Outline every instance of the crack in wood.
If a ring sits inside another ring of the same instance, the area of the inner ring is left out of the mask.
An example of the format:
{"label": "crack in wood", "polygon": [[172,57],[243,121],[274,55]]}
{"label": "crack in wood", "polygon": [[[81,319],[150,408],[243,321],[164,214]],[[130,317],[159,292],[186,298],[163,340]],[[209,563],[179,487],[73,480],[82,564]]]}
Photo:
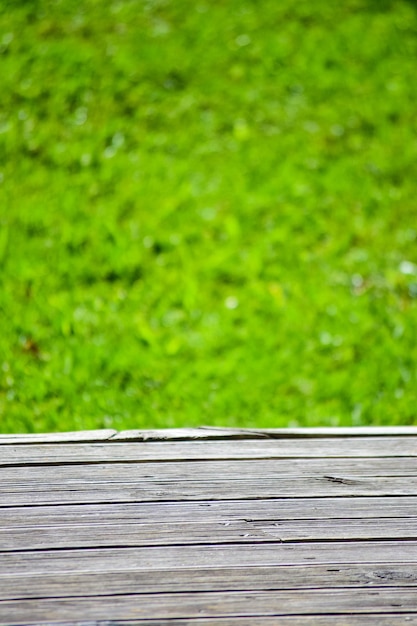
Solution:
{"label": "crack in wood", "polygon": [[363,481],[360,481],[353,479],[328,475],[325,475],[322,477],[329,481],[335,483],[349,485],[355,485],[363,483]]}

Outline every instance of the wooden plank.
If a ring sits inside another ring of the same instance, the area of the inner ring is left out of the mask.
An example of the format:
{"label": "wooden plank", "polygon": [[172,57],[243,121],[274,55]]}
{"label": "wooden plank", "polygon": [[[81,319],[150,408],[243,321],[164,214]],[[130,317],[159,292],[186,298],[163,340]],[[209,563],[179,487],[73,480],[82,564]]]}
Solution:
{"label": "wooden plank", "polygon": [[183,545],[179,546],[110,548],[62,550],[28,551],[2,554],[0,565],[0,574],[36,574],[60,572],[107,572],[124,571],[133,569],[150,571],[164,569],[270,566],[313,564],[361,564],[366,563],[417,564],[417,540],[404,541],[318,542],[289,544],[283,543],[222,544],[209,546],[205,545]]}
{"label": "wooden plank", "polygon": [[186,442],[89,443],[54,445],[50,444],[3,446],[0,460],[0,466],[17,465],[27,466],[52,464],[61,465],[71,463],[135,462],[166,461],[241,459],[328,458],[417,457],[417,436],[389,438],[380,437],[312,439],[282,439],[227,441],[196,441],[191,444]]}
{"label": "wooden plank", "polygon": [[252,523],[242,522],[228,522],[196,523],[183,521],[178,523],[164,524],[140,524],[136,523],[124,524],[121,528],[118,524],[72,525],[70,535],[68,529],[52,528],[25,529],[10,529],[0,530],[0,552],[8,551],[45,549],[110,547],[199,544],[212,544],[250,542],[272,540],[272,535],[264,532],[261,528],[256,528]]}
{"label": "wooden plank", "polygon": [[39,433],[0,435],[0,445],[12,445],[29,444],[52,443],[56,444],[63,443],[67,443],[96,442],[109,440],[118,433],[113,429],[102,429],[100,430],[50,433]]}
{"label": "wooden plank", "polygon": [[[36,433],[0,435],[0,445],[36,443],[73,443],[103,441],[116,442],[139,441],[143,442],[158,441],[182,441],[236,439],[261,439],[268,438],[269,434],[254,430],[223,428],[197,427],[192,428],[153,429],[143,430],[128,430],[119,432],[113,429],[106,429],[91,431],[59,432],[53,433]],[[399,431],[398,435],[407,434]]]}
{"label": "wooden plank", "polygon": [[88,465],[50,465],[7,467],[1,469],[0,489],[15,485],[48,483],[53,484],[69,480],[78,480],[88,483],[106,480],[108,482],[146,480],[185,480],[199,476],[203,482],[214,479],[233,480],[237,478],[282,478],[319,477],[330,475],[349,478],[360,477],[394,477],[417,476],[417,457],[400,457],[398,458],[336,458],[330,460],[321,458],[297,459],[275,459],[184,461],[180,463],[173,461],[162,463],[158,462],[140,463],[100,463]]}
{"label": "wooden plank", "polygon": [[[334,437],[338,438],[353,437],[386,436],[390,437],[405,436],[417,436],[417,426],[360,426],[358,427],[304,427],[292,428],[288,427],[280,428],[250,429],[233,429],[233,433],[239,433],[249,435],[259,435],[275,438],[325,438]],[[213,426],[206,426],[202,427],[205,431],[220,431],[225,430],[221,427]]]}
{"label": "wooden plank", "polygon": [[303,523],[291,521],[266,523],[262,522],[225,522],[203,523],[183,522],[175,524],[144,524],[132,523],[123,525],[101,523],[84,525],[78,524],[71,525],[71,536],[68,535],[68,528],[56,527],[48,527],[32,528],[29,534],[27,528],[0,530],[0,551],[97,547],[177,545],[231,543],[315,541],[332,540],[417,539],[417,529],[416,518],[403,520],[394,518],[382,520],[337,520]]}
{"label": "wooden plank", "polygon": [[[259,433],[275,438],[328,438],[332,437],[336,438],[357,437],[384,437],[417,436],[417,426],[362,426],[360,427],[327,427],[293,428],[264,429],[246,430],[246,432]],[[208,427],[212,430],[214,427]]]}
{"label": "wooden plank", "polygon": [[368,590],[355,589],[354,595],[351,590],[317,590],[258,592],[222,592],[183,594],[151,594],[89,598],[6,601],[0,602],[0,613],[2,621],[10,625],[19,624],[23,622],[40,623],[78,619],[84,623],[88,620],[99,620],[138,619],[183,619],[251,616],[255,618],[259,616],[320,615],[345,615],[373,613],[417,613],[417,595],[414,589],[379,589]]}
{"label": "wooden plank", "polygon": [[417,493],[417,478],[368,478],[356,479],[322,477],[313,479],[305,478],[284,479],[230,480],[214,480],[203,482],[198,480],[172,481],[145,481],[89,484],[69,482],[63,485],[30,485],[0,491],[0,507],[18,505],[22,506],[33,505],[106,502],[146,502],[169,501],[251,499],[289,497],[296,498],[335,496],[391,496],[398,495],[409,496]]}
{"label": "wooden plank", "polygon": [[414,518],[417,510],[417,496],[409,497],[363,497],[359,498],[343,497],[255,500],[161,502],[141,503],[75,504],[2,508],[0,518],[0,528],[5,529],[12,527],[29,529],[42,526],[69,527],[82,521],[86,524],[109,523],[121,524],[132,523],[150,523],[155,524],[180,522],[185,520],[199,522],[243,520],[266,522],[280,520],[370,519],[399,517]]}
{"label": "wooden plank", "polygon": [[210,545],[233,543],[253,543],[309,541],[392,540],[417,539],[417,517],[404,519],[399,518],[356,520],[345,519],[337,520],[280,521],[264,522],[231,521],[221,522],[187,522],[150,524],[133,522],[122,525],[100,522],[95,524],[89,523],[74,524],[70,527],[51,527],[25,528],[8,528],[0,530],[0,552],[22,550],[61,549],[109,547],[179,545],[205,544]]}
{"label": "wooden plank", "polygon": [[[119,432],[112,437],[112,441],[117,442],[131,442],[136,441],[140,442],[165,441],[184,441],[207,440],[217,440],[226,439],[230,440],[237,439],[264,439],[270,436],[260,430],[236,429],[224,428],[196,427],[198,428],[181,428],[145,430],[127,430]],[[417,434],[417,428],[414,434]]]}
{"label": "wooden plank", "polygon": [[295,520],[277,521],[270,523],[260,522],[254,522],[249,526],[262,530],[265,534],[278,539],[283,542],[306,541],[316,541],[331,540],[342,541],[379,539],[384,540],[400,540],[417,539],[417,518],[362,519],[360,520],[344,519],[310,520],[303,521]]}
{"label": "wooden plank", "polygon": [[358,587],[367,588],[395,587],[399,588],[408,587],[417,589],[417,572],[414,564],[396,564],[384,563],[377,565],[367,564],[359,565],[317,566],[313,565],[268,567],[224,567],[204,569],[197,567],[190,569],[168,569],[151,571],[141,570],[106,572],[86,572],[78,573],[64,572],[9,575],[0,576],[0,600],[19,600],[33,598],[76,597],[146,593],[166,593],[216,591],[276,590],[307,589],[315,588],[332,589],[349,587],[353,590]]}
{"label": "wooden plank", "polygon": [[0,445],[36,443],[67,443],[103,441],[107,440],[116,442],[139,441],[186,441],[214,439],[254,439],[277,438],[328,438],[376,436],[381,437],[417,436],[417,426],[373,427],[288,428],[268,429],[246,429],[203,426],[194,428],[184,428],[141,430],[127,430],[119,432],[113,429],[106,429],[87,431],[44,433],[4,434],[0,436]]}
{"label": "wooden plank", "polygon": [[[310,626],[407,626],[417,624],[417,616],[410,613],[404,614],[370,614],[362,615],[336,616],[311,616],[305,615],[301,616],[279,617],[279,624],[276,616],[256,616],[256,625],[267,626]],[[191,621],[176,618],[167,620],[118,620],[116,625],[102,623],[88,624],[88,626],[148,626],[154,624],[158,626],[191,626]],[[254,626],[254,617],[223,618],[217,616],[214,623],[212,617],[207,618],[193,618],[192,626],[238,626]],[[65,626],[81,626],[72,622],[65,622]],[[60,623],[50,623],[49,626],[64,626]]]}
{"label": "wooden plank", "polygon": [[220,427],[204,426],[199,428],[181,429],[137,430],[129,430],[120,432],[112,437],[112,441],[152,441],[175,440],[216,439],[214,438],[237,439],[290,438],[318,438],[380,436],[387,437],[410,436],[417,436],[417,427],[413,426],[362,427],[298,428],[255,429],[224,428]]}

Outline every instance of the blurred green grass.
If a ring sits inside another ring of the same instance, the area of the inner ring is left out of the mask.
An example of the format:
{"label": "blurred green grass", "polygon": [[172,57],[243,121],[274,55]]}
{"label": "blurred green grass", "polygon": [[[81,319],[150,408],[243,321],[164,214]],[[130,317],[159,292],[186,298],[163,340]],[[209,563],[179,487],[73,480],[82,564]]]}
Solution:
{"label": "blurred green grass", "polygon": [[416,107],[417,6],[412,2],[249,0],[202,1],[180,0],[54,0],[18,1],[0,3],[0,325],[0,431],[5,432],[48,431],[106,427],[143,428],[208,424],[256,427],[414,423],[417,394],[417,202],[417,128]]}

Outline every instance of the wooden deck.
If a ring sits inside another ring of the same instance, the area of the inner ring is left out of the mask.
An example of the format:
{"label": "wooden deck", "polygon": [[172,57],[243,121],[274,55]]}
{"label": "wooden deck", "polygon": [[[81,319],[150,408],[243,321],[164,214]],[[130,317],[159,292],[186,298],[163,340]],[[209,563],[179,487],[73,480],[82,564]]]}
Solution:
{"label": "wooden deck", "polygon": [[108,430],[67,434],[0,436],[0,623],[11,625],[41,624],[124,625],[132,624],[237,626],[241,625],[324,626],[417,624],[417,428],[240,431],[209,429],[116,432]]}

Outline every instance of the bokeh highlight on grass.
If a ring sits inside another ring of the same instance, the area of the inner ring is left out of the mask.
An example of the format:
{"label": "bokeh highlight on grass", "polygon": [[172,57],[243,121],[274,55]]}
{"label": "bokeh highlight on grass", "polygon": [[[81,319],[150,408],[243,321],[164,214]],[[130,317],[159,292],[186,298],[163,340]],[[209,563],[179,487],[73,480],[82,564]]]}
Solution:
{"label": "bokeh highlight on grass", "polygon": [[414,423],[417,401],[417,205],[416,201],[417,159],[417,8],[415,2],[362,0],[299,2],[288,0],[108,0],[13,1],[0,3],[0,282],[0,431],[6,432],[45,431],[97,428],[153,428],[204,424],[255,427]]}

